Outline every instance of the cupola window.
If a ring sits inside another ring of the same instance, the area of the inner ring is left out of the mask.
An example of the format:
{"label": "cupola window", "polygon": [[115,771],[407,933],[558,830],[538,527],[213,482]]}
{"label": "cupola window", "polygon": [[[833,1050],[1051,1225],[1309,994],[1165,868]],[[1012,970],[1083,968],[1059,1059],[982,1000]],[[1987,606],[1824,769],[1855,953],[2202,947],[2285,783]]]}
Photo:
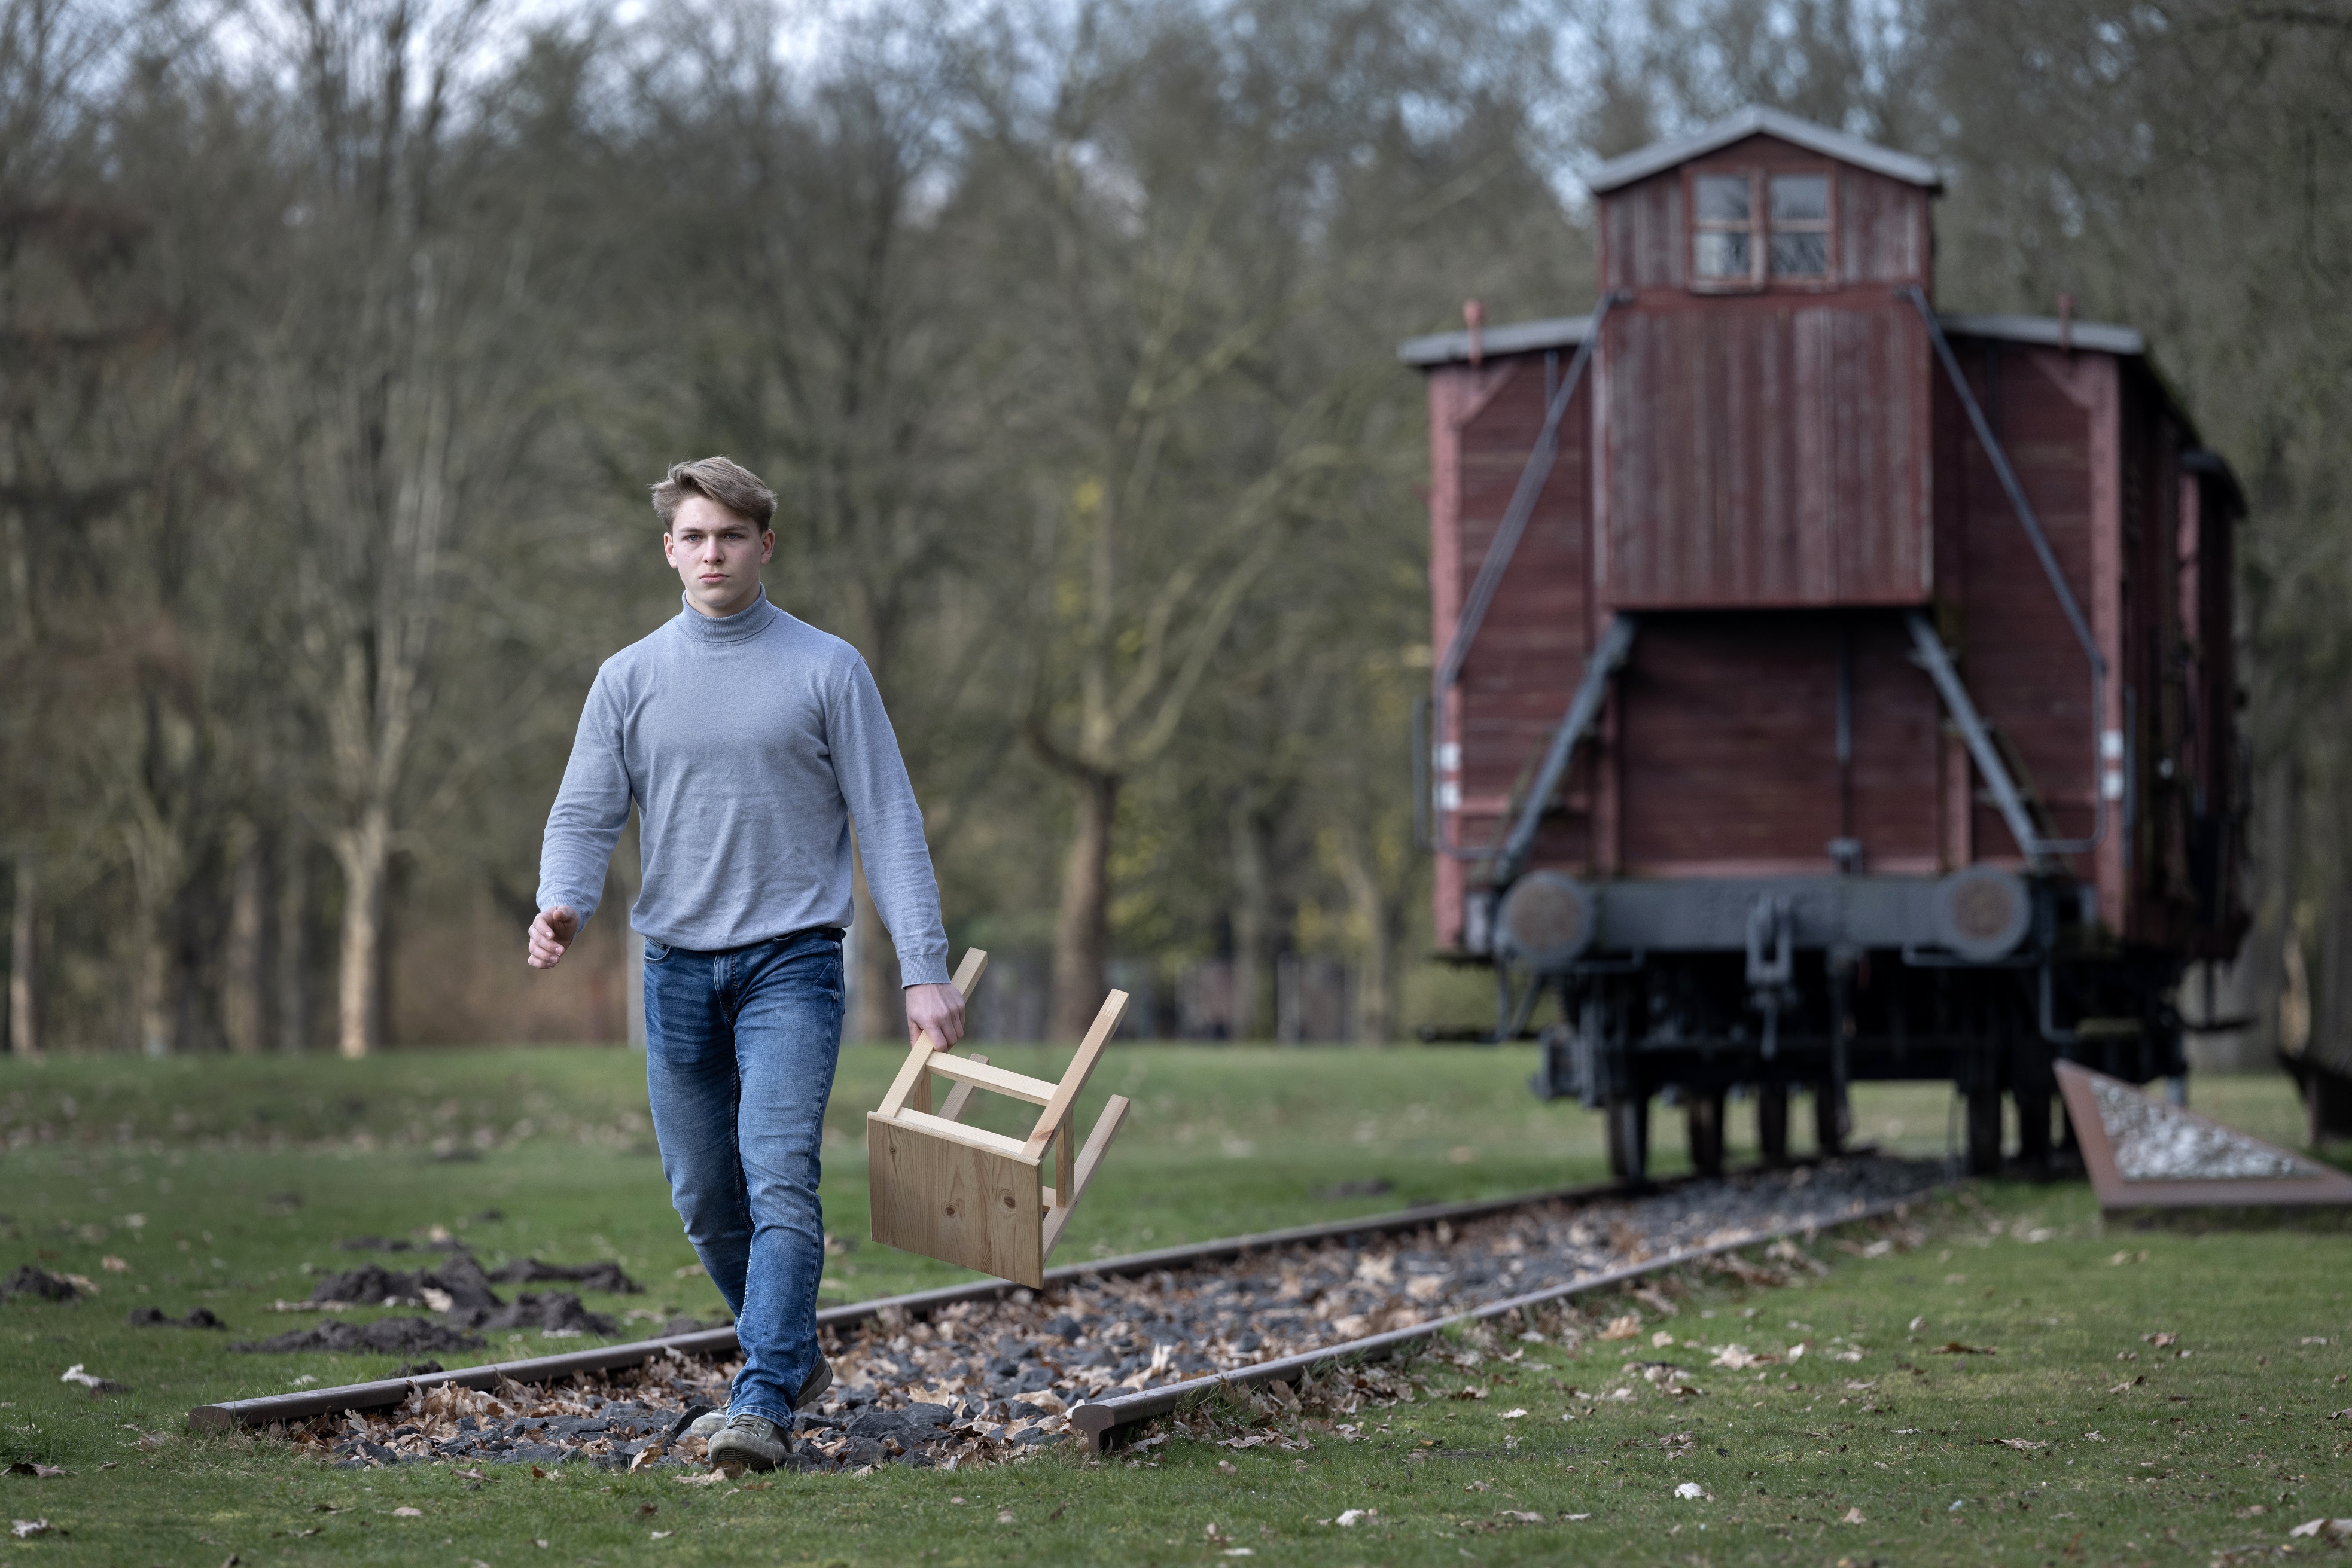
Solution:
{"label": "cupola window", "polygon": [[1756,170],[1695,173],[1689,185],[1692,208],[1692,279],[1697,287],[1712,290],[1761,288],[1777,282],[1816,285],[1828,282],[1832,274],[1832,188],[1827,172],[1766,173]]}
{"label": "cupola window", "polygon": [[1819,278],[1829,275],[1829,180],[1825,174],[1775,174],[1769,178],[1769,271],[1774,277]]}
{"label": "cupola window", "polygon": [[1699,174],[1695,181],[1696,231],[1695,272],[1700,279],[1719,282],[1747,281],[1752,277],[1754,267],[1754,225],[1752,180],[1748,174]]}

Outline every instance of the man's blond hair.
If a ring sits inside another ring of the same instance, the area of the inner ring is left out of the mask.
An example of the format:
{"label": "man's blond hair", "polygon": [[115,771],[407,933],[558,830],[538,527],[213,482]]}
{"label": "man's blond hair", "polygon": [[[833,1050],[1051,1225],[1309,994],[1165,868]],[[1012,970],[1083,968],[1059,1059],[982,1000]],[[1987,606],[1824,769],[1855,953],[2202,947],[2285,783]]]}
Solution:
{"label": "man's blond hair", "polygon": [[775,508],[775,496],[755,474],[722,455],[672,465],[664,480],[651,486],[652,503],[666,532],[671,528],[677,511],[688,496],[700,495],[751,522],[762,532],[771,528]]}

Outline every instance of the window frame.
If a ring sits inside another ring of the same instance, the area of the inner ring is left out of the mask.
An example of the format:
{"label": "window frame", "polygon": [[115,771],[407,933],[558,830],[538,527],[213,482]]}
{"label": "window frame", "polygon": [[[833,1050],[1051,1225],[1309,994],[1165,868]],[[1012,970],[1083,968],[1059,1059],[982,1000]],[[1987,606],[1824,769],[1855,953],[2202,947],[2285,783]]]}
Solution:
{"label": "window frame", "polygon": [[[1687,288],[1694,293],[1717,295],[1822,292],[1840,287],[1840,184],[1838,165],[1832,162],[1782,166],[1748,162],[1695,162],[1684,166],[1685,264]],[[1769,269],[1771,246],[1770,181],[1775,175],[1820,175],[1826,178],[1825,270],[1818,275],[1774,276]],[[1702,176],[1744,175],[1749,183],[1749,272],[1741,277],[1703,277],[1698,269],[1699,237],[1702,231],[1697,206],[1697,182]]]}

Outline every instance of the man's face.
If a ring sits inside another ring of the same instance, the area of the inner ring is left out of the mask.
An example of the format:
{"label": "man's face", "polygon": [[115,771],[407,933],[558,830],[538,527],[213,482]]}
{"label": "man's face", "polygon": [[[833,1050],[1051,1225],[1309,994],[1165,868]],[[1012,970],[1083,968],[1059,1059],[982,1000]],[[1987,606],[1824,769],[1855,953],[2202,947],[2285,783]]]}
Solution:
{"label": "man's face", "polygon": [[775,536],[707,497],[688,496],[675,513],[670,530],[663,536],[666,559],[679,574],[688,604],[701,614],[716,618],[737,613],[751,605],[760,586],[760,568],[772,557]]}

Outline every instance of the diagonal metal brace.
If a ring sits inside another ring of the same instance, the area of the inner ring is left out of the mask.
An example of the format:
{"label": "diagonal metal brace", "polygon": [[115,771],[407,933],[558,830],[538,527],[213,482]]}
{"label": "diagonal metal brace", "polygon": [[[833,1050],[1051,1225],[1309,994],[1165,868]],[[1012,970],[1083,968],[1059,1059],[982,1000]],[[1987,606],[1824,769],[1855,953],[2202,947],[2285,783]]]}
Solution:
{"label": "diagonal metal brace", "polygon": [[1923,612],[1911,611],[1905,616],[1914,644],[1916,661],[1927,671],[1959,728],[1975,764],[1987,781],[2008,828],[2028,861],[2037,865],[2046,862],[2045,842],[2037,832],[2021,794],[1956,670],[1938,633]]}
{"label": "diagonal metal brace", "polygon": [[1930,342],[2030,544],[2091,670],[2094,827],[2088,838],[2068,841],[2044,839],[2036,834],[2021,840],[2031,858],[2089,852],[2103,844],[2108,830],[2107,795],[2101,779],[2105,727],[2105,705],[2107,667],[2092,628],[2072,590],[2011,461],[1973,392],[1923,291],[1915,285],[1896,287],[1895,295],[1909,301],[1922,320]]}
{"label": "diagonal metal brace", "polygon": [[1496,887],[1507,886],[1517,878],[1531,851],[1545,810],[1564,774],[1577,744],[1597,721],[1610,676],[1623,664],[1634,641],[1636,617],[1621,612],[1612,621],[1590,658],[1571,703],[1552,737],[1537,776],[1493,863],[1492,881]]}

